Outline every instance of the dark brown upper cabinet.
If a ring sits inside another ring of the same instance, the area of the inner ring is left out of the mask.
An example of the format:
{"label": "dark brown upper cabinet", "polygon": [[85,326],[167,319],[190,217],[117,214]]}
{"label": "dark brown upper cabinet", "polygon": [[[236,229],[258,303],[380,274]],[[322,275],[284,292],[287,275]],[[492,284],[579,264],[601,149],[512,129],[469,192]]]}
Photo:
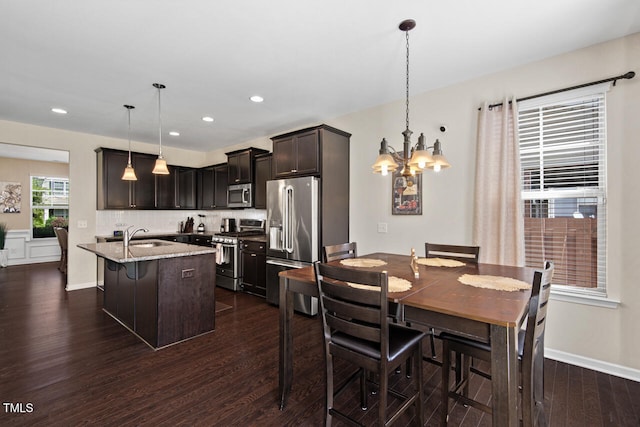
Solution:
{"label": "dark brown upper cabinet", "polygon": [[155,205],[155,182],[154,177],[151,173],[155,162],[155,156],[141,153],[132,153],[132,164],[136,173],[138,181],[125,181],[121,179],[128,160],[128,151],[99,148],[97,152],[97,209],[153,209]]}
{"label": "dark brown upper cabinet", "polygon": [[168,166],[170,173],[169,175],[156,175],[156,208],[161,209],[196,209],[196,170],[192,168],[175,166]]}
{"label": "dark brown upper cabinet", "polygon": [[336,166],[344,163],[343,159],[346,158],[348,163],[349,153],[349,142],[350,134],[326,125],[319,126],[305,129],[278,136],[272,138],[273,144],[273,177],[277,179],[299,176],[306,176],[310,175],[319,176],[330,171],[332,160],[339,160],[333,165]]}
{"label": "dark brown upper cabinet", "polygon": [[226,163],[199,169],[197,173],[197,207],[200,209],[221,209],[227,207],[228,167]]}
{"label": "dark brown upper cabinet", "polygon": [[266,209],[266,181],[273,179],[272,166],[272,155],[270,154],[262,154],[255,157],[255,172],[254,207],[260,209]]}
{"label": "dark brown upper cabinet", "polygon": [[228,177],[228,185],[250,183],[254,183],[254,164],[255,156],[259,154],[268,153],[268,151],[255,148],[248,148],[227,153]]}

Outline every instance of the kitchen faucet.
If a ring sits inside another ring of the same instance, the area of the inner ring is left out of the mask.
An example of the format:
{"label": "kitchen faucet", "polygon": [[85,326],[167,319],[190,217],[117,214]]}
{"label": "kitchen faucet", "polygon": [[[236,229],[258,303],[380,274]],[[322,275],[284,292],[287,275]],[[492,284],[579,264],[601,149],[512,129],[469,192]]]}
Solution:
{"label": "kitchen faucet", "polygon": [[129,242],[138,231],[148,232],[150,230],[143,228],[139,228],[135,230],[131,233],[128,231],[134,226],[130,226],[124,231],[123,240],[123,245],[126,249],[129,245]]}

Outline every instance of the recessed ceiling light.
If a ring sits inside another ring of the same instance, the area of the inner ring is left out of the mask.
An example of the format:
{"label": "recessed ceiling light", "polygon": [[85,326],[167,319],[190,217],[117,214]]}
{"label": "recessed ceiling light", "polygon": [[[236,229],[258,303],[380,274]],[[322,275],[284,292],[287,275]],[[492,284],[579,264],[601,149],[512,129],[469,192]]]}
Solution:
{"label": "recessed ceiling light", "polygon": [[52,108],[51,111],[58,114],[67,114],[67,111],[61,108]]}
{"label": "recessed ceiling light", "polygon": [[214,118],[209,116],[204,116],[206,117],[202,117],[202,120],[206,122],[213,122],[214,120]]}
{"label": "recessed ceiling light", "polygon": [[264,98],[258,95],[253,95],[255,96],[251,96],[250,100],[256,103],[260,103],[264,101]]}
{"label": "recessed ceiling light", "polygon": [[180,134],[179,132],[175,131],[171,131],[170,130],[169,135],[174,136],[179,136]]}

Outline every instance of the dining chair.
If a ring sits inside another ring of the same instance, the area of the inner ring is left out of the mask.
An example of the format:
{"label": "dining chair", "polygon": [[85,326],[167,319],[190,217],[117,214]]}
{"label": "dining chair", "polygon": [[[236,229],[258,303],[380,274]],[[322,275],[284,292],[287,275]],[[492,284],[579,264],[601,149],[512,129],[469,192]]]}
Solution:
{"label": "dining chair", "polygon": [[[421,427],[424,423],[422,395],[421,343],[424,337],[424,332],[389,321],[387,300],[388,278],[387,271],[380,272],[352,269],[315,262],[315,272],[319,295],[321,316],[323,325],[326,374],[325,425],[330,426],[334,417],[347,423],[360,425],[346,414],[352,409],[336,409],[335,398],[355,380],[360,379],[360,403],[363,410],[367,410],[367,387],[370,383],[371,373],[378,374],[378,425],[389,425],[413,405],[416,409],[415,420]],[[409,395],[389,387],[389,375],[408,360],[413,360],[416,374],[412,376],[414,392]],[[358,368],[336,388],[334,382],[334,358],[342,359]],[[401,401],[393,414],[387,414],[387,402],[389,393]],[[341,403],[348,403],[352,399],[341,399]]]}
{"label": "dining chair", "polygon": [[[480,246],[473,246],[455,245],[430,243],[426,242],[425,245],[425,254],[426,258],[442,258],[451,259],[467,263],[478,264]],[[429,328],[429,335],[431,351],[431,357],[424,356],[424,360],[437,365],[440,366],[441,362],[437,360],[435,345],[436,332],[433,328]]]}
{"label": "dining chair", "polygon": [[68,233],[66,229],[61,227],[55,227],[54,232],[57,238],[61,251],[61,256],[59,265],[59,269],[62,273],[66,274],[67,270],[67,263],[68,241]]}
{"label": "dining chair", "polygon": [[[534,274],[529,302],[526,328],[521,330],[518,335],[518,354],[522,405],[522,425],[529,426],[547,425],[544,411],[544,372],[543,368],[544,354],[544,336],[547,313],[547,305],[549,297],[554,266],[553,262],[547,261],[543,270],[537,270]],[[440,336],[443,342],[442,395],[442,425],[446,425],[448,418],[449,399],[455,399],[488,413],[492,413],[492,408],[469,397],[468,390],[468,385],[471,373],[481,373],[476,370],[472,370],[466,358],[461,372],[456,372],[456,383],[452,389],[449,388],[450,364],[451,351],[458,355],[468,356],[490,362],[491,358],[491,344],[481,342],[467,338],[443,332]],[[489,380],[491,375],[484,374]]]}
{"label": "dining chair", "polygon": [[459,245],[437,244],[427,242],[425,245],[425,250],[426,258],[432,258],[436,257],[457,260],[463,262],[476,264],[478,263],[480,248],[479,246],[467,246]]}
{"label": "dining chair", "polygon": [[353,258],[357,258],[357,245],[355,241],[350,243],[346,243],[340,244],[323,246],[322,253],[323,262],[327,262],[344,259]]}

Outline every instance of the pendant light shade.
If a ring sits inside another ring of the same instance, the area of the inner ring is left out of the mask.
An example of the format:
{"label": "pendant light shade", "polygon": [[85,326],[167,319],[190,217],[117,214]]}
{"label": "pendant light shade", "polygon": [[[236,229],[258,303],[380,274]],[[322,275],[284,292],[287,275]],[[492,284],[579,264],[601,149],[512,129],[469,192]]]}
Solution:
{"label": "pendant light shade", "polygon": [[387,141],[383,138],[381,142],[381,147],[377,158],[372,168],[374,173],[381,173],[382,175],[386,175],[390,172],[394,172],[398,167],[398,165],[395,161],[392,155],[390,154]]}
{"label": "pendant light shade", "polygon": [[131,109],[134,109],[136,107],[129,105],[123,105],[127,109],[128,115],[128,161],[121,179],[128,181],[136,181],[137,179],[134,169],[131,162],[131,139],[130,135],[131,123]]}
{"label": "pendant light shade", "polygon": [[152,172],[153,174],[166,175],[170,174],[167,165],[166,161],[163,157],[162,152],[162,132],[161,109],[161,89],[163,89],[167,86],[157,83],[152,84],[158,91],[158,106],[159,128],[159,154]]}
{"label": "pendant light shade", "polygon": [[442,153],[440,140],[436,139],[434,146],[433,158],[434,162],[426,167],[434,170],[434,172],[438,172],[442,169],[448,168],[451,166],[445,157]]}

